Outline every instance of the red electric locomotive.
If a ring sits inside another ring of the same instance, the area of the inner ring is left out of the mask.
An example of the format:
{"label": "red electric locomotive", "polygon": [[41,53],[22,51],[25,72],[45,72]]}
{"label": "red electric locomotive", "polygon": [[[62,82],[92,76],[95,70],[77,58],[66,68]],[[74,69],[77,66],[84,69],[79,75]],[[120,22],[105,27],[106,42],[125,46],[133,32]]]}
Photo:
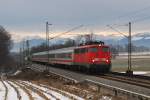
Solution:
{"label": "red electric locomotive", "polygon": [[62,65],[59,67],[66,66],[70,69],[77,69],[88,72],[94,71],[103,72],[109,72],[111,67],[111,53],[109,48],[110,47],[103,44],[105,43],[101,42],[100,42],[95,44],[92,43],[88,43],[84,45],[81,45],[77,47],[72,47],[60,49],[55,50],[47,51],[36,53],[33,54],[31,58],[32,61],[40,62],[45,63],[56,65]]}

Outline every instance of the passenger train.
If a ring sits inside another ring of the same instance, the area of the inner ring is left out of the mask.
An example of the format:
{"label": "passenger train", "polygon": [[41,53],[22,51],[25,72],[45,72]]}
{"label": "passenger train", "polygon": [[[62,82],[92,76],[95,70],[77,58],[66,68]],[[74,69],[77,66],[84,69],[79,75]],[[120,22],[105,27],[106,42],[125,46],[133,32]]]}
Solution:
{"label": "passenger train", "polygon": [[59,49],[47,51],[35,53],[33,53],[31,57],[31,61],[40,63],[44,63],[52,65],[60,65],[58,66],[62,67],[66,66],[64,67],[71,69],[76,69],[81,70],[86,72],[90,72],[94,71],[103,73],[108,72],[110,71],[111,67],[111,53],[109,47],[110,46],[104,45],[103,41],[98,43],[93,44],[88,44],[82,45],[75,47],[71,47]]}

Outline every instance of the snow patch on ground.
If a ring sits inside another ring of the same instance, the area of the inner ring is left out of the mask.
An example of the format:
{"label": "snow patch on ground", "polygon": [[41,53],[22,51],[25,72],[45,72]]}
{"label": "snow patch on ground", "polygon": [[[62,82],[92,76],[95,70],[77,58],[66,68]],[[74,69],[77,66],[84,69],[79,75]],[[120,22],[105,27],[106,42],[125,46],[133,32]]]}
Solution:
{"label": "snow patch on ground", "polygon": [[5,89],[1,81],[0,84],[0,100],[4,100],[5,96]]}
{"label": "snow patch on ground", "polygon": [[31,94],[34,99],[35,100],[45,100],[43,98],[38,95],[38,94],[33,91],[32,92],[29,88],[28,90],[29,90]]}
{"label": "snow patch on ground", "polygon": [[[150,71],[133,71],[133,74],[138,75],[142,75],[149,74],[150,72]],[[120,72],[123,73],[127,73],[125,72]]]}
{"label": "snow patch on ground", "polygon": [[[21,100],[29,100],[29,98],[27,94],[18,86],[12,82],[8,81],[15,86],[15,88],[16,86],[21,96]],[[0,98],[0,100],[1,100],[1,99]]]}
{"label": "snow patch on ground", "polygon": [[133,74],[142,75],[143,74],[147,74],[149,72],[139,71],[135,71],[137,72],[133,72]]}
{"label": "snow patch on ground", "polygon": [[[66,94],[73,97],[74,98],[78,100],[84,100],[84,99],[77,96],[69,93],[65,91],[59,90],[55,88],[51,87],[49,88],[53,88],[53,90],[49,90],[49,89],[42,87],[39,86],[26,81],[23,82],[27,82],[26,83],[38,88],[48,92],[52,94],[56,97],[60,99],[61,100],[70,100],[70,98],[68,98],[68,97],[63,95],[60,93],[53,91],[54,90],[57,90]],[[44,86],[44,85],[43,84],[43,86]]]}
{"label": "snow patch on ground", "polygon": [[112,100],[112,97],[105,96],[101,96],[103,97],[99,100]]}
{"label": "snow patch on ground", "polygon": [[[61,100],[69,100],[71,99],[67,96],[68,95],[74,98],[78,100],[85,100],[77,96],[61,90],[58,90],[67,94],[67,95],[65,95],[62,94],[58,92],[48,89],[44,87],[41,87],[35,84],[29,83],[31,82],[23,81],[24,82],[28,84],[33,86],[34,87],[38,88],[44,91],[46,91],[42,93],[49,98],[51,100],[56,100],[56,98],[60,99]],[[18,100],[16,91],[15,91],[13,87],[11,87],[5,80],[4,82],[8,88],[8,98],[6,99],[11,100]],[[9,82],[17,88],[21,96],[21,100],[29,100],[28,94],[17,85],[10,81]],[[4,100],[5,96],[5,89],[1,81],[0,84],[0,100]],[[44,98],[40,97],[36,92],[29,89],[28,89],[34,99],[35,100],[44,100]],[[22,82],[21,80],[20,82]],[[24,86],[23,84],[22,86]],[[50,95],[51,94],[53,95]]]}
{"label": "snow patch on ground", "polygon": [[4,81],[4,82],[8,88],[8,98],[7,96],[8,100],[13,100],[11,99],[15,100],[18,100],[16,91],[15,91],[13,87],[11,87],[8,83]]}
{"label": "snow patch on ground", "polygon": [[23,71],[17,70],[13,75],[15,76],[16,75],[22,72]]}

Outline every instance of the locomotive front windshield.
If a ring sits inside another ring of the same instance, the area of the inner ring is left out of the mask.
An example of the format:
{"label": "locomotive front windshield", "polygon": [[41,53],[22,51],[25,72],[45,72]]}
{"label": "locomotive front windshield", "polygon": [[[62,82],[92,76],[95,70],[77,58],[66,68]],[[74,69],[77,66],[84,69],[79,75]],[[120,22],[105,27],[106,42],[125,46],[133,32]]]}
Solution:
{"label": "locomotive front windshield", "polygon": [[89,50],[87,51],[92,52],[98,52],[98,48],[89,48]]}
{"label": "locomotive front windshield", "polygon": [[109,52],[109,48],[107,47],[103,47],[102,50],[102,52]]}

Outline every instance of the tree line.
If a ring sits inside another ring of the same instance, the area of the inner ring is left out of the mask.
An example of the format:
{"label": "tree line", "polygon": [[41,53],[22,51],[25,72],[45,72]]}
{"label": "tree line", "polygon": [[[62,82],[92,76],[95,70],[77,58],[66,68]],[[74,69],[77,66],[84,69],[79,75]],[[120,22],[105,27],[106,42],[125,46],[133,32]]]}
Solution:
{"label": "tree line", "polygon": [[10,70],[14,68],[15,65],[16,67],[16,64],[10,52],[11,49],[13,45],[13,43],[11,39],[11,36],[7,30],[6,32],[6,29],[4,27],[0,26],[0,72],[5,72]]}
{"label": "tree line", "polygon": [[[77,46],[77,45],[76,41],[72,39],[68,39],[65,43],[61,44],[54,44],[47,47],[48,46],[44,43],[40,44],[42,45],[32,47],[30,53],[31,51],[31,55],[33,53],[45,51],[50,50],[58,49],[68,47]],[[115,45],[109,44],[111,53],[112,53],[114,59],[119,53],[120,52],[128,52],[128,45],[127,44],[125,45]],[[139,52],[150,51],[150,48],[142,46],[135,46],[133,43],[131,46],[132,48],[132,52]]]}

